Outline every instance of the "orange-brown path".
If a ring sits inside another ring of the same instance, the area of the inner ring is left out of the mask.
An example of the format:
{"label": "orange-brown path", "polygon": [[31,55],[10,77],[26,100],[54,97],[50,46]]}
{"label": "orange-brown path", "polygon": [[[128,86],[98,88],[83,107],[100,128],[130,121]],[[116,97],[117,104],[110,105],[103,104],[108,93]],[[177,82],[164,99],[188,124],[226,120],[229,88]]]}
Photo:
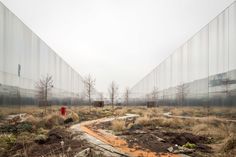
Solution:
{"label": "orange-brown path", "polygon": [[146,150],[135,148],[131,148],[129,147],[127,142],[124,140],[114,135],[110,134],[105,134],[100,131],[96,130],[93,130],[88,127],[87,126],[82,124],[81,126],[80,124],[80,129],[84,132],[90,135],[103,142],[112,146],[118,150],[133,157],[179,157],[179,155],[167,153],[159,153],[153,152],[147,149]]}

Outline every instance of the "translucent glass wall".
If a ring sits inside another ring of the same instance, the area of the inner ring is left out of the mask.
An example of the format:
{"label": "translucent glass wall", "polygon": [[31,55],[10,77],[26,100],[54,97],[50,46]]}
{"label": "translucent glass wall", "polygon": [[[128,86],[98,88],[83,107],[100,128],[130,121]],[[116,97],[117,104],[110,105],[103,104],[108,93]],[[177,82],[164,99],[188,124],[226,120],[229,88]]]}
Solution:
{"label": "translucent glass wall", "polygon": [[179,48],[163,62],[159,65],[132,88],[132,99],[137,102],[143,102],[151,98],[154,88],[158,89],[158,95],[155,99],[161,104],[174,105],[178,104],[197,105],[209,104],[214,105],[236,105],[236,2],[230,6]]}
{"label": "translucent glass wall", "polygon": [[53,77],[53,87],[49,97],[54,103],[75,103],[83,91],[83,84],[82,77],[75,71],[61,58],[37,36],[26,26],[0,2],[0,105],[19,104],[19,103],[26,104],[35,104],[36,102],[35,98],[37,93],[36,88],[36,83],[43,77],[49,75]]}

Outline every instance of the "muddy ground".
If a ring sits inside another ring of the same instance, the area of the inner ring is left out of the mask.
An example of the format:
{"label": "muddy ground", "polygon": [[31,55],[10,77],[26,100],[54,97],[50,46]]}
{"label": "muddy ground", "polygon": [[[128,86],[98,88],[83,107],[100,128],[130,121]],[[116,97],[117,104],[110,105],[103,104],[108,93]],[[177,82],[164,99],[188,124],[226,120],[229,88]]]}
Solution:
{"label": "muddy ground", "polygon": [[[130,148],[133,148],[145,150],[149,150],[153,152],[156,152],[157,154],[170,153],[170,150],[167,150],[173,148],[172,153],[175,151],[179,151],[179,150],[178,146],[182,146],[188,143],[195,144],[194,149],[191,150],[189,149],[184,150],[184,154],[185,154],[196,157],[207,156],[211,156],[212,152],[213,154],[213,150],[209,145],[207,145],[211,143],[211,139],[207,138],[207,137],[195,135],[187,131],[173,130],[169,128],[160,127],[146,126],[135,124],[130,127],[130,128],[120,132],[113,132],[116,135],[125,140],[128,144]],[[111,124],[111,122],[105,122],[97,124],[91,125],[88,127],[94,130],[102,129],[104,130],[108,130],[108,132],[112,132]],[[127,127],[133,122],[129,121],[131,122],[126,122],[126,127]]]}
{"label": "muddy ground", "polygon": [[[70,126],[75,123],[79,123],[80,120],[84,120],[76,116],[78,113],[71,113],[64,117],[58,114],[48,112],[48,114],[44,116],[38,116],[36,113],[32,114],[25,114],[22,117],[17,115],[16,117],[9,119],[5,119],[9,116],[4,114],[4,117],[0,119],[0,157],[55,157],[59,156],[68,157],[73,157],[77,154],[86,149],[90,150],[87,157],[92,157],[97,156],[98,153],[100,157],[104,156],[100,150],[95,149],[95,147],[86,141],[81,139],[83,133],[75,133],[71,131]],[[90,115],[89,119],[90,118],[98,118]],[[101,114],[102,117],[106,115]],[[86,116],[86,114],[83,115]]]}
{"label": "muddy ground", "polygon": [[[66,157],[71,157],[82,150],[87,148],[91,148],[91,157],[96,156],[92,153],[100,151],[94,149],[93,146],[85,141],[74,137],[79,137],[80,135],[72,133],[68,128],[70,125],[85,121],[93,120],[105,117],[121,116],[127,113],[132,113],[139,114],[145,123],[136,121],[137,119],[126,120],[124,130],[116,132],[112,128],[112,122],[110,122],[95,124],[89,126],[92,130],[96,130],[100,129],[105,130],[118,136],[127,142],[129,147],[139,149],[148,150],[159,153],[163,153],[179,151],[179,147],[188,144],[192,150],[184,150],[184,153],[194,157],[215,156],[215,153],[221,148],[223,143],[227,141],[230,134],[235,132],[235,125],[232,125],[232,129],[230,130],[231,125],[222,125],[218,122],[210,119],[209,126],[208,125],[202,128],[206,122],[202,122],[199,126],[197,121],[193,123],[193,120],[183,120],[180,124],[179,120],[162,117],[164,111],[160,108],[151,109],[143,108],[117,108],[113,109],[109,108],[87,108],[71,109],[74,114],[68,114],[69,117],[63,117],[56,113],[42,116],[41,115],[37,108],[33,113],[31,108],[27,115],[30,117],[24,122],[26,123],[12,121],[8,122],[3,118],[7,115],[0,117],[0,157],[22,157],[26,154],[30,157],[54,157],[62,154],[66,154]],[[229,140],[229,147],[228,145],[225,150],[227,153],[224,157],[234,156],[236,152],[236,139],[231,138],[234,140]],[[172,108],[173,115],[180,115],[185,114],[186,111],[180,111]],[[74,122],[65,125],[65,119],[70,117]],[[187,108],[188,113],[198,114],[199,110],[193,111]],[[204,131],[210,126],[209,132],[212,136],[205,135]],[[215,135],[221,135],[222,130],[225,135],[222,137],[218,137]],[[199,135],[197,135],[195,131],[199,129]],[[5,134],[11,136],[5,139]],[[193,126],[198,126],[194,131]],[[221,111],[216,110],[215,114]],[[155,118],[160,119],[155,122]],[[223,155],[221,154],[216,156],[218,157]],[[204,134],[200,136],[203,131]],[[62,140],[64,144],[61,144]],[[160,121],[161,119],[165,122]]]}
{"label": "muddy ground", "polygon": [[[66,157],[73,157],[79,152],[88,148],[92,148],[92,146],[84,140],[79,139],[74,137],[79,137],[81,135],[77,134],[72,135],[71,132],[64,128],[55,128],[51,130],[47,134],[46,138],[42,138],[37,140],[29,141],[29,140],[24,142],[20,141],[15,141],[17,142],[13,144],[10,149],[3,154],[0,155],[2,157],[13,157],[11,156],[18,157],[23,157],[27,155],[27,156],[32,157],[40,157],[44,156],[44,157],[66,155]],[[92,157],[94,156],[92,151],[95,151],[91,149],[91,154],[87,157]]]}
{"label": "muddy ground", "polygon": [[208,145],[207,147],[208,141],[209,140],[205,137],[199,136],[189,133],[184,132],[180,133],[175,132],[165,131],[161,129],[150,130],[144,129],[140,129],[142,130],[129,130],[124,133],[121,134],[126,140],[129,144],[130,147],[139,146],[139,149],[148,149],[155,152],[160,153],[165,153],[169,152],[168,149],[169,148],[173,147],[171,148],[178,150],[177,145],[182,146],[189,142],[190,143],[194,143],[196,146],[195,150],[190,152],[183,152],[192,156],[199,156],[196,154],[203,153],[208,154],[212,152],[212,150]]}

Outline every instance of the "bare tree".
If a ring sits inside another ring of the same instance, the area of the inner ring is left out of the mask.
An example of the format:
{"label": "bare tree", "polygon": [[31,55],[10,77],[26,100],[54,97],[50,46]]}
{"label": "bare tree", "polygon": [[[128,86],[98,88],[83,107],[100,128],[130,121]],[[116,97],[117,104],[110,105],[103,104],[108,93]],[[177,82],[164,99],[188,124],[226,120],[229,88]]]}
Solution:
{"label": "bare tree", "polygon": [[145,95],[146,99],[146,101],[150,101],[151,97],[151,94],[149,93]]}
{"label": "bare tree", "polygon": [[103,93],[101,92],[99,93],[100,101],[103,101],[104,99]]}
{"label": "bare tree", "polygon": [[177,90],[176,95],[177,100],[179,104],[179,105],[183,105],[186,97],[187,95],[188,89],[188,85],[184,84],[181,84],[177,86],[176,89]]}
{"label": "bare tree", "polygon": [[124,96],[125,100],[125,105],[127,105],[128,107],[129,103],[129,99],[130,93],[130,89],[127,87],[125,90]]}
{"label": "bare tree", "polygon": [[157,87],[155,85],[151,94],[152,98],[153,101],[157,101],[159,92]]}
{"label": "bare tree", "polygon": [[95,79],[92,78],[90,74],[84,78],[83,83],[84,81],[85,93],[86,97],[88,97],[89,103],[91,106],[91,98],[92,94],[95,89]]}
{"label": "bare tree", "polygon": [[53,87],[53,81],[52,76],[48,75],[47,76],[40,79],[36,84],[36,86],[38,93],[37,95],[39,100],[39,104],[44,106],[45,107],[45,111],[46,113],[46,108],[49,104],[48,103],[48,94],[51,90]]}
{"label": "bare tree", "polygon": [[116,84],[113,80],[108,89],[108,91],[111,101],[112,105],[112,108],[114,108],[114,102],[118,95],[118,85],[116,85]]}

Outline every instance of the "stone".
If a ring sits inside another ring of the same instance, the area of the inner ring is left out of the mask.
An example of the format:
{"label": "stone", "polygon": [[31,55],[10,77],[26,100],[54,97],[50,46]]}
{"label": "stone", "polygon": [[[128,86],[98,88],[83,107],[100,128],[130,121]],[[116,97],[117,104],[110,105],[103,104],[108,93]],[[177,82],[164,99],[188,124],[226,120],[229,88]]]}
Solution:
{"label": "stone", "polygon": [[174,148],[173,150],[173,147],[169,147],[167,150],[170,152],[173,152]]}

